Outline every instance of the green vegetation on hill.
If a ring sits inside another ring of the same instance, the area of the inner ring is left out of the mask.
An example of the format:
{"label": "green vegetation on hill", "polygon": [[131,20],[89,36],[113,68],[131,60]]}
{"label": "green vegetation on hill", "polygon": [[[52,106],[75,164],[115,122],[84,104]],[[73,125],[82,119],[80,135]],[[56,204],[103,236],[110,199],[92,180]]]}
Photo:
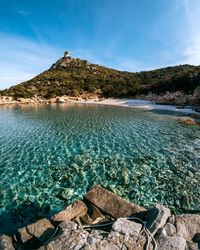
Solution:
{"label": "green vegetation on hill", "polygon": [[198,86],[200,86],[200,66],[183,65],[136,73],[132,73],[124,71],[120,71],[112,69],[89,63],[86,60],[74,59],[70,57],[63,57],[56,62],[50,69],[38,75],[32,79],[2,91],[0,91],[0,95],[7,95],[16,98],[22,97],[27,98],[37,95],[47,98],[64,95],[75,96],[81,95],[85,92],[94,93],[101,93],[101,96],[106,97],[133,97],[139,94],[146,94],[150,91],[157,94],[164,93],[167,91],[172,92],[180,90],[184,91],[186,93],[191,93]]}

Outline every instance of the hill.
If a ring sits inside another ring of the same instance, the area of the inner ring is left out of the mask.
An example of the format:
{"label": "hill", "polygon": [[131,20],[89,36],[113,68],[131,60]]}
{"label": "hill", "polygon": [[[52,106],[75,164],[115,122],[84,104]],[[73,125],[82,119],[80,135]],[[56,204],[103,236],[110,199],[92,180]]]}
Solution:
{"label": "hill", "polygon": [[167,91],[173,93],[177,91],[181,91],[186,94],[193,95],[194,91],[195,90],[200,88],[200,66],[183,65],[136,73],[116,70],[90,63],[86,60],[74,59],[66,52],[64,57],[61,58],[47,70],[28,81],[23,82],[6,90],[0,91],[0,96],[10,96],[15,99],[20,98],[30,98],[34,96],[40,96],[45,98],[49,98],[66,95],[69,96],[79,96],[85,93],[95,93],[99,96],[104,97],[132,98],[141,94],[146,95],[150,92],[159,95],[164,95]]}

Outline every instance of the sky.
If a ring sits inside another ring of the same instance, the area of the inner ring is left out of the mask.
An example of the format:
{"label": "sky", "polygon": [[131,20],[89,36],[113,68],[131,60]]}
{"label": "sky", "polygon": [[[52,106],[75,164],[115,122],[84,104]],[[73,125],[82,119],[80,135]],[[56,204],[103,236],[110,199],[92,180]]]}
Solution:
{"label": "sky", "polygon": [[91,62],[112,68],[134,72],[149,70],[170,66],[184,64],[200,65],[200,0],[81,0],[0,0],[0,89],[4,89],[33,77],[47,69],[61,57],[64,55],[64,51],[70,51],[71,57],[85,59]]}

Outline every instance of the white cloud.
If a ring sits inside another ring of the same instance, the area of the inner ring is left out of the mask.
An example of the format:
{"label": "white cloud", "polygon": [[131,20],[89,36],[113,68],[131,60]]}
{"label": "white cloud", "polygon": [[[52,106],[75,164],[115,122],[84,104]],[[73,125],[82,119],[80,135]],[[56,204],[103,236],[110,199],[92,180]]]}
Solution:
{"label": "white cloud", "polygon": [[26,11],[22,9],[17,9],[14,11],[18,14],[25,16],[29,15],[32,13],[30,11]]}
{"label": "white cloud", "polygon": [[185,44],[184,55],[186,58],[186,62],[190,64],[199,65],[200,65],[200,1],[192,0],[184,0],[184,5],[186,18],[188,25],[188,30],[189,36],[185,38]]}
{"label": "white cloud", "polygon": [[58,59],[60,52],[59,50],[43,44],[30,41],[30,40],[19,37],[8,35],[1,32],[0,35],[0,89],[4,89],[21,82],[29,79],[45,70],[50,67],[52,63],[54,63]]}
{"label": "white cloud", "polygon": [[14,70],[10,71],[9,69],[4,69],[4,74],[2,75],[1,73],[0,78],[0,89],[3,89],[11,87],[11,86],[19,83],[32,78],[34,77],[34,74],[32,73],[27,73],[23,71],[18,70]]}

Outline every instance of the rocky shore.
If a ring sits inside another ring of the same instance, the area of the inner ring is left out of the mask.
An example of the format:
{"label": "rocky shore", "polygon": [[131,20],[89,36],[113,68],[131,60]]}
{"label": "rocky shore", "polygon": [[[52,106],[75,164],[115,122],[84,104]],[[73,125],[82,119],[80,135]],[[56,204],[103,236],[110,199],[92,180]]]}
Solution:
{"label": "rocky shore", "polygon": [[[22,98],[14,99],[9,96],[0,96],[0,105],[6,105],[13,104],[17,105],[24,104],[41,104],[64,103],[78,103],[99,104],[108,105],[123,106],[134,107],[138,108],[151,109],[160,109],[178,111],[185,113],[196,113],[196,114],[200,112],[200,97],[198,100],[196,99],[195,105],[191,105],[189,109],[187,108],[190,102],[186,102],[181,99],[178,93],[174,93],[173,95],[169,94],[162,96],[157,96],[152,94],[148,94],[147,96],[140,95],[135,97],[137,99],[115,99],[111,98],[107,99],[101,98],[96,95],[85,95],[77,97],[65,96],[51,98],[47,99],[37,96],[30,98]],[[173,98],[175,94],[176,98]]]}
{"label": "rocky shore", "polygon": [[192,94],[187,94],[182,91],[170,92],[167,91],[166,93],[162,94],[157,94],[149,92],[147,95],[140,95],[135,97],[136,99],[140,99],[153,101],[157,104],[168,105],[185,106],[186,105],[195,106],[199,106],[200,104],[200,88],[196,88],[193,92]]}
{"label": "rocky shore", "polygon": [[83,100],[86,100],[81,97],[70,97],[66,96],[58,97],[47,99],[40,97],[36,96],[31,98],[21,98],[13,99],[12,97],[8,96],[0,96],[0,105],[17,104],[37,104],[41,103],[45,104],[54,103],[64,103]]}
{"label": "rocky shore", "polygon": [[148,210],[142,207],[116,195],[100,186],[96,186],[84,196],[83,200],[78,200],[73,203],[60,212],[54,215],[49,219],[45,218],[33,223],[18,229],[16,233],[12,236],[4,235],[0,235],[0,249],[41,249],[39,250],[47,249],[51,250],[72,249],[76,250],[81,249],[89,250],[94,249],[102,250],[133,249],[140,250],[145,249],[172,250],[196,250],[200,249],[200,214],[184,214],[176,216],[171,213],[170,209],[158,204]]}
{"label": "rocky shore", "polygon": [[[200,88],[196,88],[193,92],[193,94],[187,94],[182,91],[171,92],[167,92],[164,94],[157,94],[149,92],[147,95],[139,95],[134,97],[134,99],[145,100],[153,101],[155,104],[168,105],[173,105],[178,106],[180,107],[190,105],[188,106],[193,106],[196,111],[199,112],[200,110]],[[35,96],[31,98],[21,98],[13,99],[12,97],[8,96],[0,96],[0,105],[3,104],[17,104],[38,103],[62,103],[78,101],[83,101],[81,102],[93,100],[98,101],[104,100],[104,98],[100,98],[97,94],[87,93],[84,94],[76,97],[68,96],[63,96],[51,98],[47,99],[39,96]]]}

